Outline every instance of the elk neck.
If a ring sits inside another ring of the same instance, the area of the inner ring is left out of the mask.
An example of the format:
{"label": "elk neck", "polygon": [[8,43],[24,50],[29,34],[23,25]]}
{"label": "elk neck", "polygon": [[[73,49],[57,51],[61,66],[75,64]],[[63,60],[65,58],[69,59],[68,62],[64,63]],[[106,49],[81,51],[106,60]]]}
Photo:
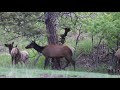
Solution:
{"label": "elk neck", "polygon": [[11,49],[9,46],[9,53],[11,54],[12,47]]}
{"label": "elk neck", "polygon": [[36,44],[35,44],[33,48],[38,52],[42,53],[42,52],[45,47],[46,46],[40,46]]}

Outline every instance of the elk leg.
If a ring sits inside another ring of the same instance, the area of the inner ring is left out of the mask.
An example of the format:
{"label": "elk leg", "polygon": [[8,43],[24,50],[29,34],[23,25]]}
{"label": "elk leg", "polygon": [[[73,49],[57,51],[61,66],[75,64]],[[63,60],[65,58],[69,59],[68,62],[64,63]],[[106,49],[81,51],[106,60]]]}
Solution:
{"label": "elk leg", "polygon": [[52,69],[55,69],[55,63],[54,58],[51,58],[52,66],[51,65]]}
{"label": "elk leg", "polygon": [[15,66],[17,63],[15,59],[15,61]]}
{"label": "elk leg", "polygon": [[59,64],[58,59],[59,58],[54,58],[55,69],[58,70],[59,69],[58,62]]}
{"label": "elk leg", "polygon": [[12,56],[12,66],[14,63],[13,57]]}
{"label": "elk leg", "polygon": [[52,62],[53,64],[52,69],[57,69],[57,64],[56,66],[57,62],[56,64],[56,58],[52,58]]}
{"label": "elk leg", "polygon": [[18,64],[18,59],[16,55],[14,62],[15,60],[15,65]]}
{"label": "elk leg", "polygon": [[58,58],[52,58],[52,64],[53,62],[52,69],[55,69],[60,70],[61,68],[60,63],[60,59]]}
{"label": "elk leg", "polygon": [[25,61],[20,61],[21,65],[26,64]]}
{"label": "elk leg", "polygon": [[47,58],[46,57],[44,65],[44,69],[45,69],[49,62],[49,59]]}
{"label": "elk leg", "polygon": [[57,63],[59,67],[59,69],[61,69],[60,60],[60,58],[58,58],[57,61]]}
{"label": "elk leg", "polygon": [[25,65],[29,63],[29,59],[27,58],[25,62],[24,60],[24,63]]}
{"label": "elk leg", "polygon": [[75,61],[73,60],[72,59],[70,56],[69,60],[73,66],[74,68],[75,71]]}
{"label": "elk leg", "polygon": [[70,63],[69,59],[65,58],[67,60],[67,64],[61,69],[65,69],[68,65]]}
{"label": "elk leg", "polygon": [[69,58],[65,58],[68,62],[65,67],[67,67],[70,62],[71,62],[72,66],[73,65],[75,71],[75,61],[72,60],[72,58],[67,59]]}
{"label": "elk leg", "polygon": [[15,65],[18,64],[16,59],[15,61]]}
{"label": "elk leg", "polygon": [[35,66],[38,60],[41,55],[40,53],[39,56],[35,59],[34,64]]}
{"label": "elk leg", "polygon": [[75,61],[71,60],[72,65],[73,65],[75,71]]}

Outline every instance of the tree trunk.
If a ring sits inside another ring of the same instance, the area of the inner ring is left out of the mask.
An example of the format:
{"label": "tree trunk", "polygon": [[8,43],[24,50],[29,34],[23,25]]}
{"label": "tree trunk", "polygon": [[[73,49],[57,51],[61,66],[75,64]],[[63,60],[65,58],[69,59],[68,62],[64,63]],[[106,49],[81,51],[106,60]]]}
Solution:
{"label": "tree trunk", "polygon": [[94,41],[93,31],[92,33],[92,37],[91,35],[92,43],[92,56],[91,57],[93,61],[95,61],[93,57],[94,53],[93,51],[94,49],[93,42],[94,44],[93,40]]}
{"label": "tree trunk", "polygon": [[58,37],[56,33],[57,29],[57,25],[56,21],[57,17],[57,13],[55,12],[45,12],[45,21],[47,33],[48,35],[47,36],[48,40],[48,44],[57,44],[58,42]]}
{"label": "tree trunk", "polygon": [[[55,12],[46,12],[44,13],[45,15],[45,20],[46,28],[47,32],[48,44],[58,44],[58,37],[56,33],[57,31],[57,21],[56,23],[57,19],[57,13]],[[52,69],[56,69],[60,68],[58,66],[58,62],[57,64],[55,60],[57,60],[52,58],[52,62],[53,64]]]}

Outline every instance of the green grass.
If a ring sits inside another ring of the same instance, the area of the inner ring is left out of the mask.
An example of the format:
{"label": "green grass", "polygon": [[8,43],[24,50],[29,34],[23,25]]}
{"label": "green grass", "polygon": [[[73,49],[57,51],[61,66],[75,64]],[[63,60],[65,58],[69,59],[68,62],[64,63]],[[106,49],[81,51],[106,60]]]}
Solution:
{"label": "green grass", "polygon": [[8,54],[1,54],[0,57],[0,66],[7,67],[11,65],[11,56]]}
{"label": "green grass", "polygon": [[[120,75],[111,75],[99,73],[83,72],[68,71],[64,71],[48,70],[36,69],[20,68],[15,68],[13,67],[9,68],[5,67],[7,68],[0,67],[0,77],[4,76],[8,78],[120,78]],[[45,76],[46,75],[48,76]],[[60,76],[62,77],[59,77]]]}
{"label": "green grass", "polygon": [[[68,68],[65,70],[57,71],[59,70],[50,70],[50,68],[49,68],[45,70],[43,69],[44,57],[42,56],[36,66],[33,66],[33,62],[32,62],[28,65],[27,66],[23,65],[19,65],[21,64],[14,66],[13,67],[11,63],[11,59],[10,55],[6,54],[2,54],[1,56],[0,54],[0,77],[13,78],[120,78],[120,75],[111,75],[99,73],[95,73],[91,72],[88,70],[83,70],[82,67],[79,71],[78,69],[75,71],[71,70],[73,69]],[[34,61],[33,59],[32,61]],[[85,72],[86,71],[88,72]]]}
{"label": "green grass", "polygon": [[[30,61],[28,65],[26,66],[29,68],[34,68],[32,67],[37,68],[43,68],[45,57],[43,56],[40,57],[35,67],[34,64],[33,66],[34,61],[37,57],[38,55],[36,51],[35,54],[31,51],[30,53],[29,51],[29,57],[30,55],[29,61]],[[10,54],[8,53],[4,53],[0,55],[0,66],[5,67],[11,67],[12,63]],[[21,64],[19,64],[18,67],[24,67],[22,66],[24,65],[21,66]],[[34,55],[35,57],[33,57]],[[37,56],[35,56],[35,55],[36,55]]]}

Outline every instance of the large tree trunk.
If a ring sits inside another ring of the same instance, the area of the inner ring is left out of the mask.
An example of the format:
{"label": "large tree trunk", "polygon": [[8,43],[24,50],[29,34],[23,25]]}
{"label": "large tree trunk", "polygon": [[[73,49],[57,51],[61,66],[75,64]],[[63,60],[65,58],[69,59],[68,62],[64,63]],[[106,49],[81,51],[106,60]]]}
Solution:
{"label": "large tree trunk", "polygon": [[57,44],[58,42],[58,37],[56,33],[57,29],[57,25],[56,21],[57,17],[57,13],[55,12],[45,12],[45,21],[47,33],[48,35],[47,34],[48,38],[48,43],[51,44]]}
{"label": "large tree trunk", "polygon": [[[57,21],[56,23],[57,17],[57,13],[55,12],[45,12],[45,20],[46,28],[47,32],[48,44],[58,44],[58,37],[56,31],[57,33]],[[59,67],[57,66],[59,66],[57,62],[54,60],[58,60],[56,59],[52,59],[52,63],[53,63],[52,69],[58,69]]]}

